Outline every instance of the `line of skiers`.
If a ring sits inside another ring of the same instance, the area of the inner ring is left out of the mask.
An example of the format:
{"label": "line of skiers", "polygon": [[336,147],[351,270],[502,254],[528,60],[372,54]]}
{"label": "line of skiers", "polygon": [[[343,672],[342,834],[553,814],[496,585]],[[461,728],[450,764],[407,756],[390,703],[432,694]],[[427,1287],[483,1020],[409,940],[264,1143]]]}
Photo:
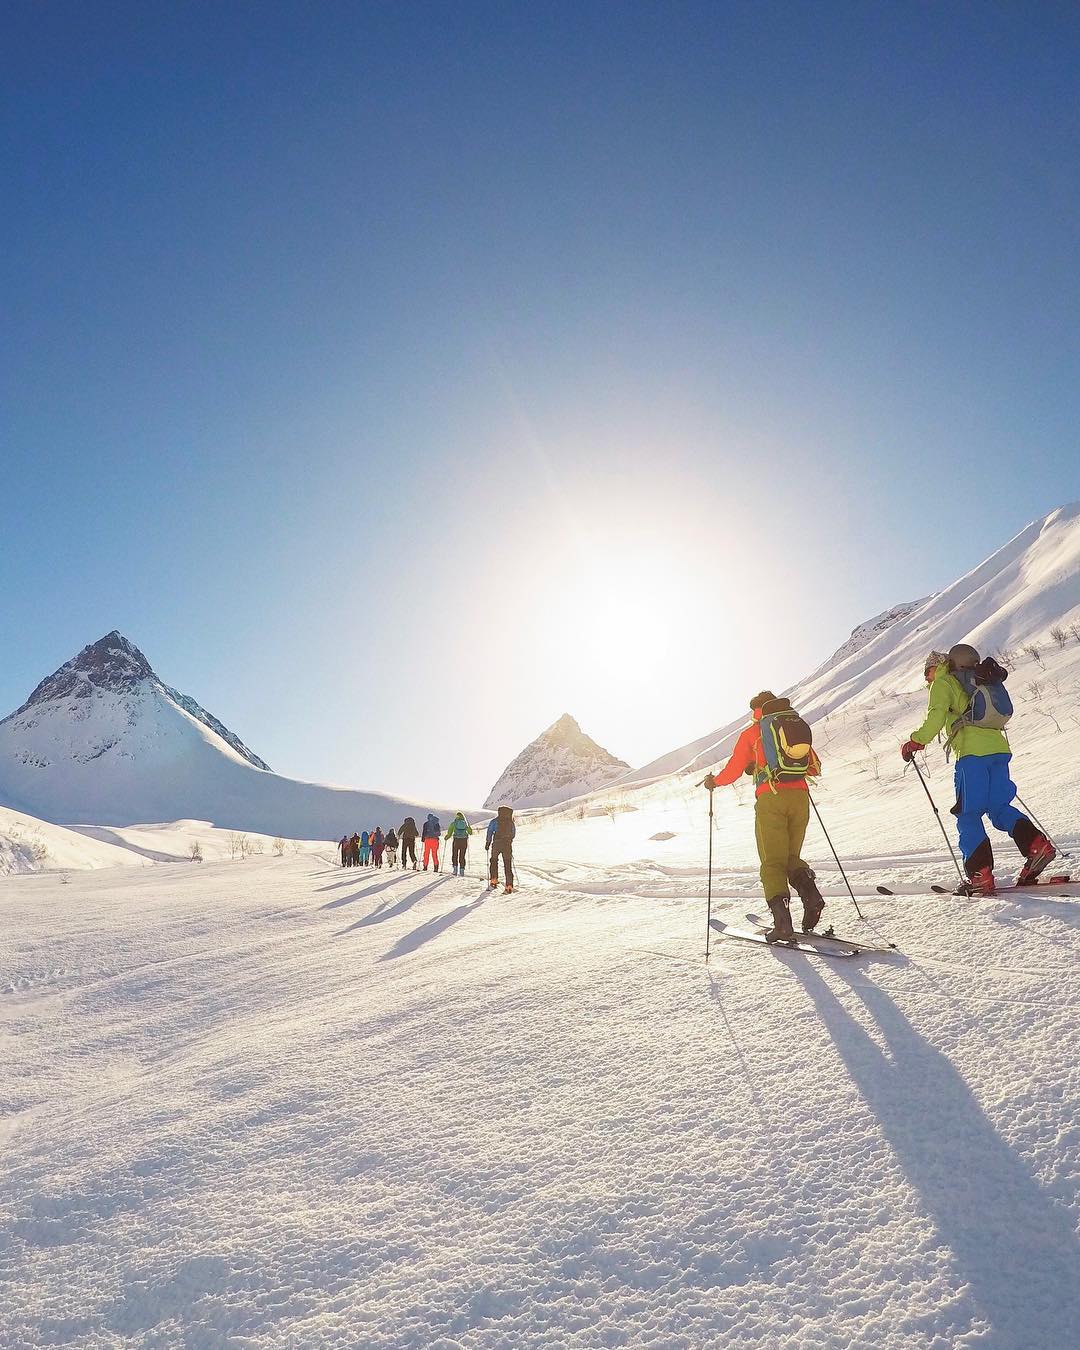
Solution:
{"label": "line of skiers", "polygon": [[[385,832],[379,827],[342,836],[337,845],[343,867],[367,866],[405,869],[411,863],[412,870],[440,871],[439,846],[444,837],[440,820],[435,813],[429,813],[422,827],[418,828],[412,816],[407,816],[399,829]],[[511,807],[502,805],[486,826],[485,849],[489,856],[489,884],[493,889],[499,885],[499,862],[502,862],[506,894],[512,893],[514,888],[512,860],[516,828]],[[463,812],[457,811],[445,834],[445,841],[451,843],[452,875],[464,877],[469,840],[474,832]],[[417,861],[417,839],[422,844],[422,863]]]}
{"label": "line of skiers", "polygon": [[[960,642],[946,653],[932,650],[923,666],[929,693],[927,719],[900,748],[906,764],[938,734],[946,731],[946,754],[955,753],[955,814],[968,893],[991,897],[995,892],[992,849],[982,817],[1010,835],[1024,859],[1017,885],[1032,883],[1057,854],[1052,841],[1012,803],[1017,791],[1009,772],[1011,753],[1005,730],[1014,708],[1004,686],[1008,673],[992,658],[982,659],[972,645]],[[808,779],[821,774],[821,761],[812,746],[812,730],[786,698],[778,698],[767,688],[750,699],[751,723],[739,736],[726,766],[702,780],[707,791],[734,783],[745,774],[755,783],[755,831],[762,887],[773,919],[768,941],[789,941],[796,937],[790,910],[791,888],[802,900],[802,931],[813,932],[825,907],[812,868],[800,857],[811,810]]]}

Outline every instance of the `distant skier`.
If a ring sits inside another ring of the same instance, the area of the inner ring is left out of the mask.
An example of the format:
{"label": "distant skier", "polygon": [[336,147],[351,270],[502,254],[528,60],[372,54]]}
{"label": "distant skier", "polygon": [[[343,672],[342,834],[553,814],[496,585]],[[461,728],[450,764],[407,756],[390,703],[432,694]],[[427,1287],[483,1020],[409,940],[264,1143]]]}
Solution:
{"label": "distant skier", "polygon": [[385,846],[385,836],[381,827],[377,827],[372,836],[372,847],[373,863],[375,867],[381,869],[383,865],[383,857]]}
{"label": "distant skier", "polygon": [[359,850],[359,859],[360,865],[365,867],[369,865],[371,849],[370,838],[370,833],[367,829],[360,833]]}
{"label": "distant skier", "polygon": [[349,837],[344,834],[338,844],[341,860],[342,868],[350,866],[350,851],[351,847]]}
{"label": "distant skier", "polygon": [[513,819],[513,809],[508,806],[500,806],[495,816],[489,821],[486,833],[485,850],[489,852],[489,876],[491,889],[497,888],[499,883],[498,878],[499,860],[502,859],[505,879],[505,894],[513,893],[514,881],[512,864],[513,842],[516,837],[516,825]]}
{"label": "distant skier", "polygon": [[927,718],[900,749],[906,763],[943,729],[947,731],[946,747],[957,755],[954,774],[956,802],[954,806],[964,867],[974,894],[994,896],[993,850],[982,819],[986,814],[994,827],[1010,834],[1025,860],[1016,883],[1022,885],[1033,881],[1057,854],[1052,842],[1012,803],[1017,791],[1009,772],[1011,753],[1004,729],[1012,714],[1012,704],[1003,686],[1008,674],[992,657],[981,661],[977,650],[967,642],[954,645],[947,653],[932,651],[923,666],[929,692]]}
{"label": "distant skier", "polygon": [[360,848],[361,840],[358,832],[355,832],[350,841],[350,866],[355,867],[360,865]]}
{"label": "distant skier", "polygon": [[388,869],[392,869],[396,868],[398,859],[397,855],[398,845],[398,838],[395,831],[392,827],[386,835],[385,846],[385,853]]}
{"label": "distant skier", "polygon": [[403,869],[406,865],[406,861],[411,859],[412,870],[418,870],[416,843],[419,832],[414,817],[408,816],[404,821],[399,831],[401,854],[401,865]]}
{"label": "distant skier", "polygon": [[452,853],[453,875],[458,876],[465,876],[465,863],[469,838],[474,832],[462,812],[458,811],[451,822],[446,834],[446,840],[452,840]]}
{"label": "distant skier", "polygon": [[439,871],[439,842],[442,834],[441,823],[435,813],[429,813],[421,832],[423,843],[423,870],[428,871],[429,861],[433,863],[434,870]]}
{"label": "distant skier", "polygon": [[792,940],[795,936],[790,913],[790,884],[802,900],[802,931],[813,932],[825,907],[812,870],[800,855],[809,819],[808,777],[820,774],[820,762],[812,747],[811,731],[786,698],[778,698],[769,690],[763,690],[750,700],[752,722],[738,737],[728,762],[718,775],[708,774],[703,783],[708,790],[733,784],[745,773],[755,782],[755,831],[762,887],[773,919],[773,926],[766,935],[768,941]]}

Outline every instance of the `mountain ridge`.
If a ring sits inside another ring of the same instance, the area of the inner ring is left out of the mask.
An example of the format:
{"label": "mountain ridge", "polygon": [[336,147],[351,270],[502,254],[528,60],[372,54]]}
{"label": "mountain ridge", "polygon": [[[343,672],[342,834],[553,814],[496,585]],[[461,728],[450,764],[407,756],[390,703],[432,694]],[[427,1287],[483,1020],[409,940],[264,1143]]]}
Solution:
{"label": "mountain ridge", "polygon": [[[967,640],[984,652],[1006,652],[1049,633],[1050,626],[1080,619],[1080,505],[1079,501],[1062,505],[1033,520],[973,568],[920,603],[896,606],[857,626],[848,642],[809,674],[784,691],[810,721],[827,717],[852,700],[867,700],[921,688],[923,658],[929,650]],[[729,751],[736,735],[747,722],[742,713],[736,719],[622,776],[612,787],[634,787],[671,774],[698,772],[715,764]],[[852,641],[888,615],[904,611],[860,642]],[[765,671],[762,679],[748,681],[747,698],[761,685],[769,685]]]}

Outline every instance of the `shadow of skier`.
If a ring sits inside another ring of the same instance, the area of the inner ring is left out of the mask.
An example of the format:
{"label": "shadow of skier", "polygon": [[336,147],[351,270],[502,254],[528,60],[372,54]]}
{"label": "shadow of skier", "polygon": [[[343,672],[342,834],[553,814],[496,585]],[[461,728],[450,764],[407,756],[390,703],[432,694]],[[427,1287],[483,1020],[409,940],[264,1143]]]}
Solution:
{"label": "shadow of skier", "polygon": [[374,885],[362,888],[350,894],[327,902],[320,906],[320,910],[330,910],[380,893],[406,879],[412,873],[402,873],[378,885]]}
{"label": "shadow of skier", "polygon": [[950,1250],[960,1275],[970,1289],[969,1315],[981,1314],[992,1324],[988,1345],[1027,1350],[1073,1345],[1080,1320],[1080,1250],[1067,1210],[1045,1194],[1025,1164],[997,1133],[952,1061],[920,1036],[888,995],[877,986],[858,983],[850,971],[836,971],[869,1012],[887,1043],[884,1052],[840,1002],[820,973],[807,962],[797,967],[798,974],[859,1091],[878,1120],[897,1161]]}
{"label": "shadow of skier", "polygon": [[469,904],[463,905],[427,922],[398,940],[393,947],[380,957],[380,961],[391,960],[410,953],[432,940],[477,909],[485,901],[486,892]]}
{"label": "shadow of skier", "polygon": [[385,902],[370,913],[341,931],[340,935],[395,918],[406,912],[440,884],[441,878],[437,877],[431,883],[405,895],[394,903],[389,905]]}

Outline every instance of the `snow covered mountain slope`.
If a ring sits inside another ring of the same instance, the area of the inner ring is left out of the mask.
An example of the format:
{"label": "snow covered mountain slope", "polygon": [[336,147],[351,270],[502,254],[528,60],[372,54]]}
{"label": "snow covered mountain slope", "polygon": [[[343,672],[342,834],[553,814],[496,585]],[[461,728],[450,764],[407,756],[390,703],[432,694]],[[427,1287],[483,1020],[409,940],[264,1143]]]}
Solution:
{"label": "snow covered mountain slope", "polygon": [[928,602],[931,596],[918,601],[902,603],[889,609],[856,627],[847,640],[808,678],[812,680],[821,676],[859,652],[869,643]]}
{"label": "snow covered mountain slope", "polygon": [[273,774],[238,738],[191,699],[176,693],[156,675],[140,650],[115,631],[89,647],[41,683],[22,707],[0,722],[0,801],[44,820],[71,825],[116,826],[186,820],[207,821],[221,828],[296,839],[333,839],[347,830],[399,824],[402,816],[434,809],[427,803],[299,781]]}
{"label": "snow covered mountain slope", "polygon": [[[785,693],[813,723],[842,710],[847,717],[864,711],[873,719],[884,704],[922,691],[923,659],[928,651],[968,640],[984,653],[996,652],[1006,666],[1036,662],[1024,649],[1032,644],[1041,652],[1055,645],[1049,629],[1061,628],[1072,643],[1071,625],[1080,621],[1080,502],[1058,508],[1031,524],[972,571],[916,607],[901,606],[862,626],[831,659]],[[691,773],[713,765],[728,751],[747,718],[740,712],[736,720],[622,777],[619,786],[645,783],[671,773]],[[747,696],[770,683],[768,670],[747,671]],[[890,613],[900,615],[881,626]]]}
{"label": "snow covered mountain slope", "polygon": [[155,673],[143,653],[116,629],[94,643],[90,644],[37,686],[28,699],[11,717],[19,718],[34,708],[65,699],[76,700],[92,698],[95,690],[107,690],[117,694],[135,694],[147,686],[156,687],[191,716],[214,732],[245,760],[257,768],[269,771],[269,766],[246,747],[240,739],[193,699],[164,684]]}
{"label": "snow covered mountain slope", "polygon": [[630,766],[613,756],[584,733],[574,718],[565,713],[529,745],[508,765],[486,799],[485,808],[494,809],[503,804],[517,808],[550,806],[601,787],[625,772]]}

